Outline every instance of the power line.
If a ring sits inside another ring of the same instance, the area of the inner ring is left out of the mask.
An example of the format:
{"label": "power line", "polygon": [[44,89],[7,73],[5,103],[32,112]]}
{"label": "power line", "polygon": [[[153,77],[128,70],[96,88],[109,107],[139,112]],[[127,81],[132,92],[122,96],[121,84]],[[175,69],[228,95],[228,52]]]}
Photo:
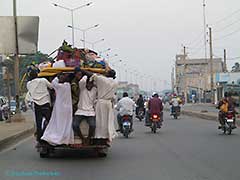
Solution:
{"label": "power line", "polygon": [[240,55],[239,57],[234,57],[226,59],[228,60],[235,60],[240,59]]}
{"label": "power line", "polygon": [[238,28],[238,29],[230,33],[218,38],[214,39],[216,41],[224,39],[237,33],[240,31],[240,28]]}
{"label": "power line", "polygon": [[213,25],[214,26],[221,23],[222,22],[228,19],[236,14],[240,12],[240,9],[237,10],[230,14],[221,19],[220,19],[211,25]]}
{"label": "power line", "polygon": [[216,33],[218,33],[226,29],[227,29],[240,21],[240,18],[230,24],[227,25],[220,29],[213,31]]}
{"label": "power line", "polygon": [[189,42],[188,46],[193,45],[197,44],[195,43],[200,41],[198,40],[203,40],[201,39],[202,37],[202,33],[200,33],[194,40],[190,41],[190,44]]}
{"label": "power line", "polygon": [[204,50],[204,45],[202,45],[198,48],[191,48],[193,49],[197,49],[191,53],[191,56],[195,55],[201,51],[202,50]]}

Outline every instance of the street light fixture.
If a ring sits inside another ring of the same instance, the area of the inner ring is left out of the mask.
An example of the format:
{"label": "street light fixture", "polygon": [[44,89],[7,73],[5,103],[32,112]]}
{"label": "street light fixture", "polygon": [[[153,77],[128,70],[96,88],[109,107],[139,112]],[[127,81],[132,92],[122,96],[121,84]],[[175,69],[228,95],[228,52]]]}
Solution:
{"label": "street light fixture", "polygon": [[93,42],[88,41],[84,41],[82,38],[80,41],[85,42],[92,45],[92,50],[94,50],[95,46],[95,44],[99,43],[103,41],[105,41],[105,39],[101,39],[97,41]]}
{"label": "street light fixture", "polygon": [[83,45],[85,49],[86,37],[86,32],[92,29],[99,27],[99,24],[97,24],[95,25],[85,29],[83,29],[71,26],[72,25],[68,25],[67,27],[78,30],[83,32]]}
{"label": "street light fixture", "polygon": [[110,48],[107,49],[102,51],[100,51],[100,56],[104,53],[110,51],[112,49]]}
{"label": "street light fixture", "polygon": [[115,54],[111,56],[110,57],[108,53],[107,56],[108,59],[115,57],[119,56],[117,55],[119,54]]}
{"label": "street light fixture", "polygon": [[72,30],[72,44],[74,47],[74,16],[73,15],[74,11],[78,10],[85,7],[90,6],[92,3],[93,5],[93,2],[89,2],[89,3],[79,6],[75,8],[71,8],[65,7],[61,5],[59,5],[55,3],[52,4],[56,7],[57,7],[70,11],[71,13],[72,24],[71,27],[73,27]]}

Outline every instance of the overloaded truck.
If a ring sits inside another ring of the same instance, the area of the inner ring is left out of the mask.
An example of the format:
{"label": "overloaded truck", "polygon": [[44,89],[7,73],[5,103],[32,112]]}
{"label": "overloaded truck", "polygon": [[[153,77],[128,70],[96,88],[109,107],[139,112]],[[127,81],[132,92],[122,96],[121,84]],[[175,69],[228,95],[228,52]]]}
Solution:
{"label": "overloaded truck", "polygon": [[[57,55],[52,62],[48,61],[39,64],[37,69],[38,73],[38,77],[43,77],[47,79],[51,82],[60,72],[66,73],[73,74],[75,67],[79,67],[84,70],[104,75],[106,73],[111,69],[108,65],[105,60],[98,56],[97,53],[92,50],[86,49],[82,49],[72,48],[68,43],[64,41],[62,45],[58,50]],[[37,149],[39,153],[41,158],[47,158],[57,150],[91,150],[95,152],[99,157],[104,157],[107,155],[107,151],[110,146],[107,139],[92,139],[91,144],[82,144],[78,137],[75,137],[74,144],[70,144],[66,145],[67,144],[55,145],[45,144],[38,147]],[[80,125],[81,130],[84,136],[88,136],[88,125],[86,122],[82,122]],[[55,92],[51,92],[52,96],[53,97]],[[52,98],[54,102],[54,98]]]}

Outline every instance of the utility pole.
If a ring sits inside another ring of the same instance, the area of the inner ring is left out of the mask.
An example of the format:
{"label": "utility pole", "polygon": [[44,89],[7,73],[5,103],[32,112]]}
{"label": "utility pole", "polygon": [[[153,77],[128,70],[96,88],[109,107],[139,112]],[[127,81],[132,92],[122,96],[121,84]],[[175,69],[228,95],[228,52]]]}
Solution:
{"label": "utility pole", "polygon": [[187,67],[186,58],[186,48],[184,45],[183,49],[184,55],[183,59],[184,57],[184,70],[183,74],[184,80],[184,92],[185,102],[187,102],[187,74],[186,76],[187,72],[186,74]]}
{"label": "utility pole", "polygon": [[227,58],[226,49],[224,49],[224,66],[223,64],[224,68],[224,72],[227,72]]}
{"label": "utility pole", "polygon": [[172,92],[174,93],[174,67],[172,67],[171,80],[172,86],[171,84],[172,88]]}
{"label": "utility pole", "polygon": [[17,21],[16,4],[16,0],[13,0],[13,13],[15,29],[15,58],[14,74],[15,82],[15,90],[16,106],[16,111],[19,112],[19,97],[20,93],[19,86],[19,53],[18,36],[18,30]]}
{"label": "utility pole", "polygon": [[8,98],[8,105],[9,111],[8,112],[9,118],[7,122],[11,122],[11,115],[10,108],[11,96],[11,92],[10,77],[9,69],[10,68],[6,67],[6,72],[7,80],[7,84]]}
{"label": "utility pole", "polygon": [[207,45],[206,30],[206,26],[207,28],[206,21],[206,0],[203,0],[203,23],[204,29],[203,27],[204,35],[204,47],[205,55],[205,59],[207,59]]}
{"label": "utility pole", "polygon": [[209,27],[209,38],[210,54],[210,79],[211,95],[212,103],[215,103],[214,88],[213,73],[213,52],[212,37],[212,29],[213,28]]}

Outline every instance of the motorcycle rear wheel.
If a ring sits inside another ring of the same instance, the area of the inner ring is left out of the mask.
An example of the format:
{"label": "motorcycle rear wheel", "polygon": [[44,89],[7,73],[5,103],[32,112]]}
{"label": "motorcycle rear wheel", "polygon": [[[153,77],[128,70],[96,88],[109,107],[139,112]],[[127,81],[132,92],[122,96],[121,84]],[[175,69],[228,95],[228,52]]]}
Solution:
{"label": "motorcycle rear wheel", "polygon": [[227,130],[225,125],[223,128],[223,132],[225,135]]}
{"label": "motorcycle rear wheel", "polygon": [[232,126],[229,126],[228,131],[228,135],[231,135],[232,131]]}
{"label": "motorcycle rear wheel", "polygon": [[152,128],[152,132],[155,134],[157,129],[157,125],[154,121]]}

